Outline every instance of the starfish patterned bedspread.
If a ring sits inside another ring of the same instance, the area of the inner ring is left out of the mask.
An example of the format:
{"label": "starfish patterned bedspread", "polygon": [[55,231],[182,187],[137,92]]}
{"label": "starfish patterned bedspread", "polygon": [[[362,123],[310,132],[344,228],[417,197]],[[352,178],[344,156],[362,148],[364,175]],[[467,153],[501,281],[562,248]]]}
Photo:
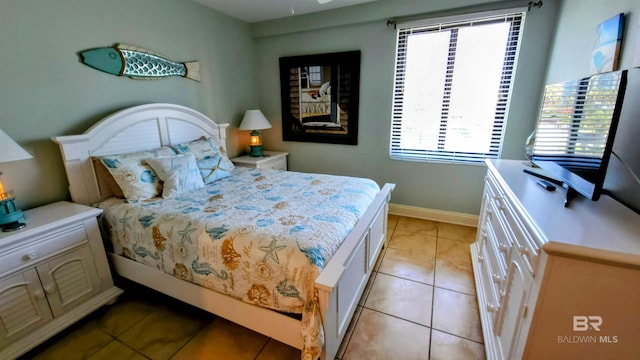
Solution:
{"label": "starfish patterned bedspread", "polygon": [[237,167],[231,176],[208,185],[204,188],[173,199],[156,198],[131,205],[122,199],[111,198],[96,204],[104,210],[103,223],[110,235],[114,253],[148,265],[172,275],[228,295],[240,300],[284,312],[302,314],[303,358],[317,358],[322,348],[323,334],[314,281],[380,190],[374,181],[361,178]]}

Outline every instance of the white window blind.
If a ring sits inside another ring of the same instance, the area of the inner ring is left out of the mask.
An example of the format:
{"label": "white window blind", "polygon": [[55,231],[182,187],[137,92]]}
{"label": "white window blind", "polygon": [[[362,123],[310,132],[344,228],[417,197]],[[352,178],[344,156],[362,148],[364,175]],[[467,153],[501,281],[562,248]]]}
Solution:
{"label": "white window blind", "polygon": [[469,15],[465,18],[454,18],[411,22],[398,25],[390,149],[390,158],[399,160],[480,163],[486,158],[498,158],[501,150],[520,39],[525,13],[520,9],[499,13]]}

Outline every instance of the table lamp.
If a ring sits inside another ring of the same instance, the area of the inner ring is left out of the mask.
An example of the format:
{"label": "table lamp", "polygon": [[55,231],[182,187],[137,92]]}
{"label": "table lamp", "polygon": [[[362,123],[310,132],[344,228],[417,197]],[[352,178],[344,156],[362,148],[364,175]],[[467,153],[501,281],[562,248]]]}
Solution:
{"label": "table lamp", "polygon": [[260,157],[264,156],[260,134],[257,130],[272,128],[270,124],[260,110],[247,110],[240,125],[239,130],[253,130],[250,134],[250,147],[251,149],[249,155],[253,157]]}
{"label": "table lamp", "polygon": [[[12,190],[6,191],[1,178],[2,172],[0,172],[0,226],[4,232],[12,231],[21,229],[25,227],[24,216],[21,210],[17,209],[14,202],[15,198]],[[0,163],[29,159],[33,157],[22,148],[14,141],[0,128]]]}

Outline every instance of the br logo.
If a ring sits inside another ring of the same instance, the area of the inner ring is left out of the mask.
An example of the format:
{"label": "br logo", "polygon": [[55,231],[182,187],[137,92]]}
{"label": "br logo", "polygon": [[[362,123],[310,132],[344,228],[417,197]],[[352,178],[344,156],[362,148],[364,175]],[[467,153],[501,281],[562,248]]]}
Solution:
{"label": "br logo", "polygon": [[598,316],[573,316],[573,331],[587,331],[591,329],[596,331],[600,331],[600,326],[602,325],[603,321],[602,317]]}

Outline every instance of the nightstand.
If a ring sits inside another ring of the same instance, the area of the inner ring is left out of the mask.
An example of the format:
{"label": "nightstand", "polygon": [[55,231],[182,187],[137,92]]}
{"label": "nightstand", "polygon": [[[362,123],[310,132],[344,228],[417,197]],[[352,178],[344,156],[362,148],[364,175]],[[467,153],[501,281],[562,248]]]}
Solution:
{"label": "nightstand", "polygon": [[287,160],[288,152],[264,151],[265,157],[257,157],[245,156],[237,157],[230,160],[234,163],[234,165],[242,167],[259,168],[264,168],[280,170],[287,170]]}
{"label": "nightstand", "polygon": [[59,202],[24,211],[26,227],[20,231],[0,233],[0,358],[7,359],[19,356],[103,305],[113,303],[123,291],[113,284],[96,217],[102,213],[100,209],[68,202]]}

